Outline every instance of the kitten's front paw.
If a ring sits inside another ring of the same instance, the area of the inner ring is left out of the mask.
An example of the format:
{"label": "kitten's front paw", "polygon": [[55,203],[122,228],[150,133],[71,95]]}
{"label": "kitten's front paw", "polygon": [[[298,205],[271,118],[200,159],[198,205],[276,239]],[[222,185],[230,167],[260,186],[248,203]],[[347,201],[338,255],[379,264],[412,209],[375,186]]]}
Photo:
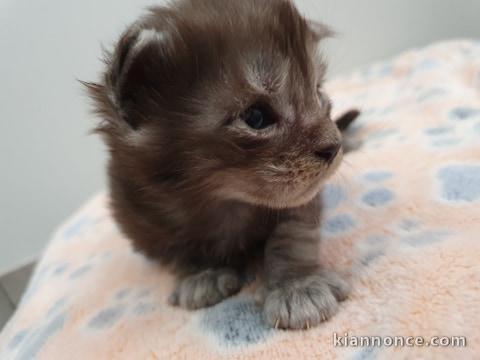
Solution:
{"label": "kitten's front paw", "polygon": [[210,269],[187,277],[181,280],[174,291],[169,298],[170,305],[178,306],[192,310],[206,307],[214,305],[226,298],[236,293],[241,289],[242,283],[239,274],[233,270],[229,269]]}
{"label": "kitten's front paw", "polygon": [[321,271],[321,272],[297,279],[289,281],[275,288],[266,291],[264,302],[264,312],[267,323],[271,326],[276,328],[291,329],[303,329],[315,326],[331,317],[338,310],[338,301],[343,301],[347,297],[349,290],[349,285],[337,275],[331,272]]}

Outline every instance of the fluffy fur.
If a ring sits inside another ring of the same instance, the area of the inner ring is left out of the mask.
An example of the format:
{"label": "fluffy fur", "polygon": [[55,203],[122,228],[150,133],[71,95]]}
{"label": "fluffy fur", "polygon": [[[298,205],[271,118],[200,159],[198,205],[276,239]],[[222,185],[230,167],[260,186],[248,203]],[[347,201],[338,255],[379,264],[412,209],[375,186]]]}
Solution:
{"label": "fluffy fur", "polygon": [[[100,82],[87,84],[102,121],[98,128],[110,149],[109,176],[114,217],[138,250],[168,266],[178,275],[178,286],[170,298],[172,304],[194,309],[212,305],[240,290],[245,271],[255,263],[264,264],[265,287],[262,291],[267,321],[273,326],[288,328],[302,328],[314,325],[334,314],[338,301],[345,299],[348,287],[340,278],[320,268],[317,258],[319,220],[321,205],[317,195],[324,180],[337,168],[342,156],[341,150],[333,153],[328,149],[338,149],[341,143],[340,132],[330,117],[330,103],[321,88],[326,67],[319,52],[319,42],[330,33],[323,25],[306,21],[288,0],[181,0],[164,7],[155,7],[125,31],[113,52],[106,57],[106,70]],[[251,106],[261,107],[274,122],[262,131],[247,127],[242,114]]]}

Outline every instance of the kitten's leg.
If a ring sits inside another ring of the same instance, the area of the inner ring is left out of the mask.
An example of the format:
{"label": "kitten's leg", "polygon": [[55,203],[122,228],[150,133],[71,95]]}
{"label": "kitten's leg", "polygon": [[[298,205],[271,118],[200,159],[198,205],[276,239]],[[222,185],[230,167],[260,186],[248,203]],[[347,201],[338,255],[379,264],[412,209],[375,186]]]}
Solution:
{"label": "kitten's leg", "polygon": [[235,270],[227,268],[209,269],[178,279],[176,288],[169,298],[169,304],[192,310],[198,309],[214,305],[228,297],[233,295],[241,290],[242,284],[240,274]]}
{"label": "kitten's leg", "polygon": [[317,226],[314,221],[308,221],[309,215],[301,216],[302,210],[295,215],[287,219],[277,227],[272,237],[268,240],[265,252],[265,288],[263,292],[264,310],[266,321],[271,327],[282,328],[299,329],[308,328],[328,319],[337,311],[338,303],[346,298],[349,291],[349,285],[340,277],[334,273],[320,268],[318,262],[318,250],[319,238]]}

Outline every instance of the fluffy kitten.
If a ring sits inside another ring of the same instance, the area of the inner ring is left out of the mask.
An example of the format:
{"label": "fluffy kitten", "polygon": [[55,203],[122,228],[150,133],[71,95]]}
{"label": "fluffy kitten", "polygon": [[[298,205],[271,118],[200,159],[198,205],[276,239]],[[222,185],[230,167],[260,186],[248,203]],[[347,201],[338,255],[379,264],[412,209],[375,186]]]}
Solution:
{"label": "fluffy kitten", "polygon": [[[325,66],[318,50],[319,42],[330,33],[320,24],[306,21],[289,0],[181,0],[164,7],[155,7],[125,31],[112,54],[107,55],[107,67],[100,82],[87,84],[103,121],[98,128],[110,150],[109,173],[113,214],[124,233],[131,239],[136,249],[170,267],[177,274],[178,284],[169,301],[191,310],[213,305],[241,290],[247,269],[260,260],[263,268],[264,286],[262,293],[266,321],[272,326],[297,329],[313,326],[330,317],[347,294],[348,284],[337,275],[322,268],[318,262],[319,228],[321,205],[318,194],[325,179],[335,171],[342,159],[341,134],[330,116],[330,103],[322,88]],[[349,113],[340,120],[340,126],[346,126],[357,114]]]}

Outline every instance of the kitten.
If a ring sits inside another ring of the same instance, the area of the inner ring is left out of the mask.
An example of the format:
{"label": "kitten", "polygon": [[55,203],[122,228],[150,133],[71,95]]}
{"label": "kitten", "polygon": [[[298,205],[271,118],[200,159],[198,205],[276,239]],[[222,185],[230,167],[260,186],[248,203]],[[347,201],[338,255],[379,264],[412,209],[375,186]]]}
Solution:
{"label": "kitten", "polygon": [[[164,7],[155,7],[125,31],[112,54],[107,55],[107,66],[100,83],[86,83],[102,120],[98,128],[110,150],[109,173],[112,208],[115,219],[136,249],[168,266],[177,275],[177,286],[170,298],[170,303],[189,309],[197,309],[213,305],[238,292],[244,283],[246,273],[258,260],[263,265],[264,289],[262,298],[266,322],[275,327],[298,329],[316,325],[334,315],[339,302],[346,298],[349,285],[337,275],[322,268],[318,261],[319,229],[321,206],[319,195],[323,182],[336,170],[342,159],[341,135],[330,116],[331,104],[322,89],[325,65],[318,51],[319,43],[330,33],[324,25],[306,21],[289,0],[181,0]],[[340,126],[346,127],[357,114],[348,112],[340,121]]]}

